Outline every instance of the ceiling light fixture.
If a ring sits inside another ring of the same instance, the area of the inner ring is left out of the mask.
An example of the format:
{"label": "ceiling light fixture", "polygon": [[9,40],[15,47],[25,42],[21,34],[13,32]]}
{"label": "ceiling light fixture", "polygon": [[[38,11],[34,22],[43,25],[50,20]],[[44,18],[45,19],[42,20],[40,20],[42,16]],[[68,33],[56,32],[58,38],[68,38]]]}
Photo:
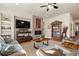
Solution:
{"label": "ceiling light fixture", "polygon": [[54,9],[58,9],[58,6],[56,6],[56,3],[49,3],[46,5],[39,6],[42,8],[43,7],[47,7],[46,11],[49,11],[49,9],[54,8]]}
{"label": "ceiling light fixture", "polygon": [[19,5],[19,3],[16,3],[16,5]]}
{"label": "ceiling light fixture", "polygon": [[48,8],[51,9],[51,5],[49,5]]}

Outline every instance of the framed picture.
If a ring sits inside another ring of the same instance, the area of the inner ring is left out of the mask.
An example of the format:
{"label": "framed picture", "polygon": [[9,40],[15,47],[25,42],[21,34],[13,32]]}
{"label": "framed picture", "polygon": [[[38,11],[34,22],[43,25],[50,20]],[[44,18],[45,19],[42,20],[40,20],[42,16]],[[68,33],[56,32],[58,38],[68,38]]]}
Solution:
{"label": "framed picture", "polygon": [[41,28],[41,19],[40,18],[36,18],[36,28]]}

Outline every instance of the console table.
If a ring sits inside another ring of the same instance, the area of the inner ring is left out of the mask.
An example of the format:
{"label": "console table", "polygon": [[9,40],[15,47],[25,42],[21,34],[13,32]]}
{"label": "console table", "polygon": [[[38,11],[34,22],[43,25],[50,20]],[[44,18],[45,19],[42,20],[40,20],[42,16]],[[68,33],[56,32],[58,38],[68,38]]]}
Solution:
{"label": "console table", "polygon": [[31,31],[24,31],[27,29],[22,29],[18,31],[17,34],[17,41],[20,43],[32,40]]}

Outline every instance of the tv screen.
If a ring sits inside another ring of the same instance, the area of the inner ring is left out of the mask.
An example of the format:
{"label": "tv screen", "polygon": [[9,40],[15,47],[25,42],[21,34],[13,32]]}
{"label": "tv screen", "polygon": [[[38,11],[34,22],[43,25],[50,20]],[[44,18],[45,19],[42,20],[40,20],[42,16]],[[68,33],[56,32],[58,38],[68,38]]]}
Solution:
{"label": "tv screen", "polygon": [[19,20],[16,19],[16,28],[30,28],[30,22],[29,21]]}

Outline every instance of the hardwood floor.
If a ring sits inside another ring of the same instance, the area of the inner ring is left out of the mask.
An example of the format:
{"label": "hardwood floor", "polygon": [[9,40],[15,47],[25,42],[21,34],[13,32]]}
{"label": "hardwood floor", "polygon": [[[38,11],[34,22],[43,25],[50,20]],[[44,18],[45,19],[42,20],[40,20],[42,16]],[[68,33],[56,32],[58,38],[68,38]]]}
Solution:
{"label": "hardwood floor", "polygon": [[[26,51],[28,57],[29,56],[38,56],[36,54],[37,48],[36,50],[33,46],[33,41],[30,41],[26,42],[20,43],[24,50]],[[56,41],[50,40],[49,41],[49,45],[48,46],[42,45],[42,47],[40,48],[48,49],[52,48],[54,44],[59,44],[61,43]]]}
{"label": "hardwood floor", "polygon": [[33,41],[27,41],[29,42],[25,42],[21,43],[21,45],[26,52],[28,56],[36,56],[36,50],[33,46]]}

